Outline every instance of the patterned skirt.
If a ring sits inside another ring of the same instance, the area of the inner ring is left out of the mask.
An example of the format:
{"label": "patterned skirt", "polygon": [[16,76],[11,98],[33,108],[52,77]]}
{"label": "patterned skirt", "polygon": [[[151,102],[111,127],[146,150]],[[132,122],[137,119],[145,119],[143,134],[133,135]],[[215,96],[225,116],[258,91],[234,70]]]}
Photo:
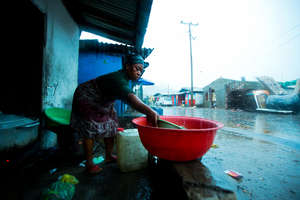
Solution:
{"label": "patterned skirt", "polygon": [[80,84],[76,89],[73,98],[71,119],[70,126],[77,132],[81,138],[90,138],[109,137],[114,137],[117,133],[118,122],[116,112],[114,108],[114,101],[108,100],[107,98],[100,89],[94,80],[93,80]]}

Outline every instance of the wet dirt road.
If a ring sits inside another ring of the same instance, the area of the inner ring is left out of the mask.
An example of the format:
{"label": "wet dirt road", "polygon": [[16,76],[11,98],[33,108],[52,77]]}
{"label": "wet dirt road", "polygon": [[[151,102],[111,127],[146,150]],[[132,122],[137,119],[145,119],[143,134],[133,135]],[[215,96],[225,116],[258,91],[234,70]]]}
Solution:
{"label": "wet dirt road", "polygon": [[[178,116],[182,115],[206,118],[222,122],[226,126],[218,131],[214,141],[215,147],[210,149],[203,157],[201,161],[206,173],[211,174],[217,185],[223,188],[235,191],[238,200],[296,200],[300,199],[300,115],[280,115],[216,109],[173,107],[164,107],[164,115],[173,115]],[[157,174],[148,169],[130,173],[121,173],[116,164],[99,164],[104,169],[101,174],[91,177],[86,175],[84,168],[77,163],[67,162],[64,157],[58,160],[54,158],[37,165],[24,174],[24,179],[13,171],[13,177],[8,177],[10,184],[4,181],[7,186],[8,195],[16,197],[4,199],[39,199],[40,193],[58,178],[61,174],[68,173],[73,175],[80,180],[73,199],[109,199],[113,200],[120,199],[149,199],[153,200],[160,199],[182,199],[175,188],[169,186],[171,179],[164,174]],[[243,175],[242,179],[236,180],[224,173],[225,170],[235,170]],[[57,167],[57,173],[50,174],[49,170]],[[19,198],[15,196],[23,196]]]}
{"label": "wet dirt road", "polygon": [[[200,117],[218,121],[224,123],[224,128],[218,131],[214,142],[217,146],[211,149],[203,156],[202,163],[210,170],[217,182],[225,188],[235,191],[238,199],[246,200],[251,199],[261,200],[266,199],[276,199],[280,200],[289,199],[300,199],[300,115],[287,115],[264,113],[255,113],[220,109],[198,108],[172,107],[164,107],[164,115],[189,116]],[[234,170],[242,174],[243,178],[239,180],[235,180],[223,172],[226,170]]]}

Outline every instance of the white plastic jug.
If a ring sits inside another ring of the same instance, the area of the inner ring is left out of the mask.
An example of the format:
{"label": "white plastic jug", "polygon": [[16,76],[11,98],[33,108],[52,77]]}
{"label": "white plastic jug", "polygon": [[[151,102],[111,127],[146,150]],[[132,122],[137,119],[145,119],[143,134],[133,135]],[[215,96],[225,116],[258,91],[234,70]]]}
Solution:
{"label": "white plastic jug", "polygon": [[117,153],[118,157],[117,162],[119,167],[122,172],[128,172],[137,170],[142,169],[146,167],[148,162],[148,152],[144,147],[140,140],[139,136],[138,131],[137,129],[126,129],[123,131],[118,133],[117,138]]}

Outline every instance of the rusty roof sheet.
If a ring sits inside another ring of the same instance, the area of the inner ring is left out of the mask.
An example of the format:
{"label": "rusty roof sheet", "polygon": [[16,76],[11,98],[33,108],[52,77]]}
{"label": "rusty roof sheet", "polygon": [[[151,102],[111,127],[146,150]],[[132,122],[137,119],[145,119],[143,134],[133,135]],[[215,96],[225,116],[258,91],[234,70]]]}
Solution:
{"label": "rusty roof sheet", "polygon": [[[80,40],[80,51],[82,52],[86,52],[90,51],[95,52],[101,52],[111,54],[120,54],[124,55],[129,54],[133,54],[137,53],[134,47],[126,45],[119,44],[115,44],[99,42],[98,40],[93,39],[91,40]],[[139,52],[140,55],[145,59],[151,54],[154,49],[152,48],[142,48]]]}

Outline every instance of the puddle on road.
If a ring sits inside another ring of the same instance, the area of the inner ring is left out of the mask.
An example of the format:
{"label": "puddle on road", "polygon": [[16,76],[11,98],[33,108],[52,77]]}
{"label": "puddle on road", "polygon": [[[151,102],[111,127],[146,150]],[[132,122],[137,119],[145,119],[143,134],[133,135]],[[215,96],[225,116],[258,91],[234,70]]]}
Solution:
{"label": "puddle on road", "polygon": [[240,110],[232,110],[218,109],[202,108],[180,107],[163,107],[163,115],[183,116],[187,116],[200,117],[217,121],[223,123],[225,127],[236,128],[252,131],[256,133],[273,136],[279,137],[285,139],[296,141],[300,141],[300,115],[296,115],[292,114],[290,115],[276,114],[266,113],[248,112]]}

